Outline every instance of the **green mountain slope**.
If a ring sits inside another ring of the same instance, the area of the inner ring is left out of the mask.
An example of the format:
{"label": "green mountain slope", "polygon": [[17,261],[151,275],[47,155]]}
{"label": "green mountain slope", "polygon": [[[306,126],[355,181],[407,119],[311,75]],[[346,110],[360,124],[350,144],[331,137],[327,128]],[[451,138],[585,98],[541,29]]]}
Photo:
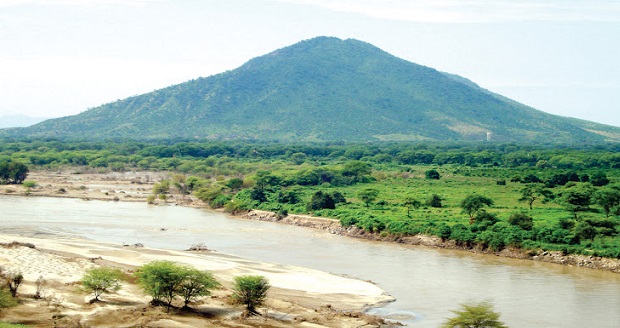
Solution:
{"label": "green mountain slope", "polygon": [[492,132],[495,141],[585,142],[620,140],[620,128],[556,116],[536,110],[485,90],[466,79],[402,60],[364,42],[319,36],[251,60],[237,69],[205,78],[201,78],[94,108],[77,115],[49,120],[27,128],[4,131],[5,135],[37,137],[154,139],[159,138],[242,139],[297,141],[323,141],[334,140],[357,141],[384,140],[485,140],[487,132]]}

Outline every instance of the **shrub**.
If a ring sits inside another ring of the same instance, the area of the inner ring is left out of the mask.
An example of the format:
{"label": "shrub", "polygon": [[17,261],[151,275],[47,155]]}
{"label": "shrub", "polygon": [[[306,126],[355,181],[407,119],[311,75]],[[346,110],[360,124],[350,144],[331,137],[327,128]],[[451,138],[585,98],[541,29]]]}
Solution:
{"label": "shrub", "polygon": [[610,182],[605,173],[601,172],[596,172],[589,178],[589,182],[594,186],[602,186],[606,185]]}
{"label": "shrub", "polygon": [[453,317],[448,319],[441,327],[445,328],[478,327],[483,328],[507,328],[499,319],[501,315],[493,310],[493,305],[487,301],[484,302],[468,304],[462,304],[460,310],[451,311],[456,315]]}
{"label": "shrub", "polygon": [[508,221],[511,225],[520,227],[521,229],[528,230],[532,230],[533,226],[533,218],[530,216],[522,212],[512,213],[511,215],[508,220]]}
{"label": "shrub", "polygon": [[437,229],[437,236],[438,236],[444,240],[448,239],[451,236],[452,230],[449,226],[444,223],[441,223]]}
{"label": "shrub", "polygon": [[427,200],[426,204],[431,207],[437,208],[441,208],[442,206],[442,204],[443,198],[436,194],[432,194],[430,198]]}
{"label": "shrub", "polygon": [[317,191],[312,197],[310,201],[306,207],[308,211],[326,209],[335,209],[335,203],[332,197],[327,193],[321,191]]}
{"label": "shrub", "polygon": [[266,299],[269,288],[271,287],[268,280],[264,276],[250,275],[246,275],[242,276],[238,276],[234,278],[234,282],[232,298],[236,303],[245,305],[247,310],[251,314],[257,314],[256,307],[262,305]]}
{"label": "shrub", "polygon": [[377,218],[373,217],[366,217],[368,218],[363,218],[356,224],[360,227],[367,231],[372,232],[379,232],[384,231],[386,227],[385,223],[381,220]]}
{"label": "shrub", "polygon": [[18,304],[16,299],[12,296],[10,291],[9,291],[4,288],[0,288],[0,308],[4,308],[16,306]]}
{"label": "shrub", "polygon": [[22,184],[24,187],[29,189],[34,188],[37,186],[37,182],[33,180],[24,180]]}
{"label": "shrub", "polygon": [[434,169],[433,169],[425,171],[425,175],[426,179],[434,179],[438,180],[441,177],[438,171]]}
{"label": "shrub", "polygon": [[369,188],[358,191],[357,195],[359,199],[363,201],[365,203],[366,207],[369,207],[369,204],[373,202],[378,196],[379,195],[379,191],[375,189]]}
{"label": "shrub", "polygon": [[346,203],[346,199],[342,193],[338,191],[336,191],[332,193],[332,197],[334,201],[335,204],[344,203]]}
{"label": "shrub", "polygon": [[12,272],[4,273],[4,277],[6,281],[6,285],[9,289],[12,296],[12,297],[16,297],[17,293],[17,291],[19,287],[23,281],[23,275],[21,272],[17,271],[10,271]]}

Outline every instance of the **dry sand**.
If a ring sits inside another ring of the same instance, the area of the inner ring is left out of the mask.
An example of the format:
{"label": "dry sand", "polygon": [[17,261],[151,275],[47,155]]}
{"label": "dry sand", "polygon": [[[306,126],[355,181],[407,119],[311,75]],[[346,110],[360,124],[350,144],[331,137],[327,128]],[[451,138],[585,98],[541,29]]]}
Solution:
{"label": "dry sand", "polygon": [[[37,327],[252,327],[350,327],[382,325],[382,319],[361,313],[364,309],[394,300],[382,290],[372,283],[299,267],[259,262],[210,251],[190,252],[121,245],[64,237],[33,238],[28,230],[22,235],[0,235],[0,266],[6,271],[22,271],[25,280],[19,291],[20,306],[0,311],[0,320],[27,324]],[[144,295],[131,279],[123,283],[122,289],[114,294],[103,294],[101,302],[89,304],[91,296],[81,290],[79,281],[86,270],[99,266],[111,266],[121,268],[131,277],[134,268],[154,260],[169,260],[212,272],[224,287],[214,292],[212,296],[201,300],[192,305],[193,310],[173,309],[169,314],[162,308],[149,305],[150,297]],[[23,186],[0,186],[0,193],[128,201],[145,201],[151,192],[153,183],[165,178],[165,173],[139,172],[98,174],[94,173],[56,172],[32,172],[28,179],[37,181],[39,187],[27,191]],[[265,316],[240,319],[243,308],[229,304],[230,286],[235,275],[256,274],[266,276],[272,285],[267,303],[261,311]],[[188,196],[175,195],[166,201],[191,206],[200,206],[199,202]],[[46,282],[41,299],[35,300],[36,282],[41,276]]]}

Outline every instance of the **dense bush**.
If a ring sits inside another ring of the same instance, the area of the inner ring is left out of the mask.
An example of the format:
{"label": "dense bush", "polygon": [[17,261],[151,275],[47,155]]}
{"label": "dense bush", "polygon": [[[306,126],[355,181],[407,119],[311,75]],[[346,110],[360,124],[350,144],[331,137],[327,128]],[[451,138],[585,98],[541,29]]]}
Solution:
{"label": "dense bush", "polygon": [[29,172],[28,167],[24,164],[20,162],[8,160],[0,160],[0,184],[19,184],[23,182],[26,178]]}

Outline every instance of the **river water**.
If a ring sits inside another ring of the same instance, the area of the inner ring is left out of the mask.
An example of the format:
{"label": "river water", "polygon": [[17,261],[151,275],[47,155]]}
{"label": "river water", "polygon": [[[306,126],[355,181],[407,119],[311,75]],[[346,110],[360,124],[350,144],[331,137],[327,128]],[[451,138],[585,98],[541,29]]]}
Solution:
{"label": "river water", "polygon": [[409,327],[438,327],[462,302],[489,300],[502,315],[501,319],[510,327],[620,327],[620,274],[521,260],[509,259],[458,251],[429,249],[425,247],[373,242],[333,235],[322,231],[273,223],[231,218],[221,213],[198,209],[170,206],[152,206],[142,203],[85,201],[77,199],[7,196],[0,196],[0,230],[6,232],[13,232],[20,228],[31,228],[43,232],[83,237],[99,241],[125,243],[141,243],[146,246],[181,250],[198,243],[204,243],[210,248],[220,252],[263,261],[301,266],[373,281],[398,301],[370,312],[402,318]]}

